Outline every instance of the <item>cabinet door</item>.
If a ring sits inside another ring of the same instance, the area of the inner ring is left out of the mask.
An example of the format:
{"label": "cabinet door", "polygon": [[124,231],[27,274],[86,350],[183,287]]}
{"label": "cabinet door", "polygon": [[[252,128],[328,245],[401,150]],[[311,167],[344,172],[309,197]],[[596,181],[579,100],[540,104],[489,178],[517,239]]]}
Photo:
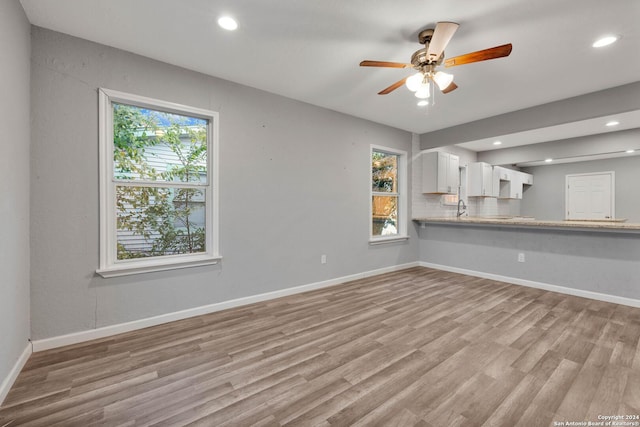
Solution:
{"label": "cabinet door", "polygon": [[447,193],[452,194],[457,194],[457,191],[460,184],[459,181],[459,157],[456,155],[449,154],[447,172]]}
{"label": "cabinet door", "polygon": [[438,194],[447,192],[447,168],[449,159],[447,153],[434,152],[422,153],[422,192],[428,194]]}
{"label": "cabinet door", "polygon": [[518,172],[513,173],[511,178],[510,193],[509,198],[514,199],[522,199],[522,192],[523,188],[522,179],[522,174]]}
{"label": "cabinet door", "polygon": [[422,153],[422,192],[429,194],[457,194],[457,190],[459,185],[459,160],[458,156],[443,152]]}
{"label": "cabinet door", "polygon": [[509,181],[511,180],[512,172],[514,171],[503,167],[497,166],[493,168],[496,172],[499,180],[504,181]]}
{"label": "cabinet door", "polygon": [[468,196],[473,197],[498,197],[493,195],[493,187],[494,173],[493,166],[487,163],[481,162],[473,163],[468,166],[469,186]]}
{"label": "cabinet door", "polygon": [[468,189],[467,193],[468,197],[475,197],[482,196],[483,188],[484,186],[482,180],[483,180],[482,173],[482,163],[472,163],[467,166],[468,185]]}
{"label": "cabinet door", "polygon": [[482,196],[490,197],[493,193],[492,187],[493,175],[493,167],[489,164],[483,163],[482,166]]}
{"label": "cabinet door", "polygon": [[492,196],[498,198],[500,197],[500,183],[501,185],[500,177],[500,173],[499,166],[498,168],[497,166],[493,168],[492,181]]}
{"label": "cabinet door", "polygon": [[438,152],[438,156],[437,169],[438,169],[437,176],[437,188],[439,193],[450,193],[449,177],[449,173],[448,172],[450,156],[448,153],[444,153]]}

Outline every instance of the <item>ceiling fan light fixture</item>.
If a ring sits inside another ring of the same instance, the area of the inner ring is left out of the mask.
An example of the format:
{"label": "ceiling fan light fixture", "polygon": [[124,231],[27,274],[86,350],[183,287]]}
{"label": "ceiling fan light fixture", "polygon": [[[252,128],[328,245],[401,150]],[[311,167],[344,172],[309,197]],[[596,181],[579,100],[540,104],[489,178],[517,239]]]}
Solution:
{"label": "ceiling fan light fixture", "polygon": [[417,106],[422,107],[429,105],[429,101],[425,99],[418,101]]}
{"label": "ceiling fan light fixture", "polygon": [[420,72],[417,73],[407,78],[405,84],[406,86],[410,91],[415,92],[419,89],[423,81],[424,75]]}
{"label": "ceiling fan light fixture", "polygon": [[439,71],[434,74],[433,79],[434,81],[438,86],[441,91],[443,91],[449,87],[453,81],[454,77],[452,74],[450,74],[440,71]]}
{"label": "ceiling fan light fixture", "polygon": [[422,99],[426,99],[430,97],[430,86],[428,82],[426,84],[422,84],[419,89],[415,92],[415,96],[418,98]]}
{"label": "ceiling fan light fixture", "polygon": [[405,63],[397,62],[365,60],[361,61],[359,65],[363,67],[412,68],[419,72],[411,76],[406,77],[400,80],[379,92],[378,95],[386,95],[405,84],[410,91],[414,92],[416,97],[422,99],[431,98],[430,105],[435,105],[436,92],[435,88],[438,87],[442,94],[447,94],[457,89],[458,85],[453,82],[453,76],[443,72],[437,72],[436,68],[441,65],[449,67],[500,58],[509,56],[512,50],[512,44],[510,43],[457,56],[452,58],[444,59],[444,50],[459,26],[456,22],[441,21],[436,23],[435,29],[423,29],[418,36],[418,41],[423,47],[414,52],[410,61]]}

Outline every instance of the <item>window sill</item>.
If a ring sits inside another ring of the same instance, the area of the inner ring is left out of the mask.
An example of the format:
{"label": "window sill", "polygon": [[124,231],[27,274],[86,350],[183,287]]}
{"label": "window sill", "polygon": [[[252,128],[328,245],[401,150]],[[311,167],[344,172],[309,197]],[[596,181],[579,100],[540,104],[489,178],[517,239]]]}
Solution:
{"label": "window sill", "polygon": [[97,274],[104,278],[111,278],[146,273],[171,270],[194,267],[218,264],[222,258],[221,256],[210,257],[210,256],[202,257],[192,257],[182,260],[161,260],[162,262],[156,261],[142,264],[137,262],[133,263],[123,263],[115,265],[111,267],[96,270]]}
{"label": "window sill", "polygon": [[409,236],[393,236],[391,237],[375,238],[371,238],[369,241],[369,245],[377,245],[391,243],[395,243],[404,241],[409,240]]}

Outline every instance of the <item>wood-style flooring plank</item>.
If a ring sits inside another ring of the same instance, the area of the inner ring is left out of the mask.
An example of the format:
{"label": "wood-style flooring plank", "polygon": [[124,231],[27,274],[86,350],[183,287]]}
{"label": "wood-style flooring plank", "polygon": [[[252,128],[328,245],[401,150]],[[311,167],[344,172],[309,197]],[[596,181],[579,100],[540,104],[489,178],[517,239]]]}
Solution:
{"label": "wood-style flooring plank", "polygon": [[32,354],[0,409],[0,426],[138,427],[143,426],[414,426],[418,427],[487,426],[550,426],[562,421],[597,421],[598,414],[640,414],[640,309],[421,267],[417,267],[269,301],[261,302],[88,342]]}

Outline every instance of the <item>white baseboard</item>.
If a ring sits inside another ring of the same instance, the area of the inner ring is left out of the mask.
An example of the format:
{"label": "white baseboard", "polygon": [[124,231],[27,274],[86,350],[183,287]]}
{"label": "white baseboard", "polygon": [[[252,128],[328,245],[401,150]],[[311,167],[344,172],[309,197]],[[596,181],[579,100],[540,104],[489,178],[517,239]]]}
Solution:
{"label": "white baseboard", "polygon": [[6,378],[2,382],[0,385],[0,406],[4,401],[16,379],[26,363],[32,353],[32,346],[29,341],[23,352],[16,362]]}
{"label": "white baseboard", "polygon": [[96,339],[103,338],[114,335],[174,321],[250,304],[282,297],[340,284],[359,279],[419,266],[418,262],[404,264],[378,269],[305,285],[260,294],[193,308],[114,325],[33,341],[33,351],[37,352]]}
{"label": "white baseboard", "polygon": [[640,307],[640,300],[618,296],[607,294],[555,285],[495,274],[471,270],[426,262],[419,262],[420,266],[483,278],[534,288],[591,299],[613,303],[635,307]]}

